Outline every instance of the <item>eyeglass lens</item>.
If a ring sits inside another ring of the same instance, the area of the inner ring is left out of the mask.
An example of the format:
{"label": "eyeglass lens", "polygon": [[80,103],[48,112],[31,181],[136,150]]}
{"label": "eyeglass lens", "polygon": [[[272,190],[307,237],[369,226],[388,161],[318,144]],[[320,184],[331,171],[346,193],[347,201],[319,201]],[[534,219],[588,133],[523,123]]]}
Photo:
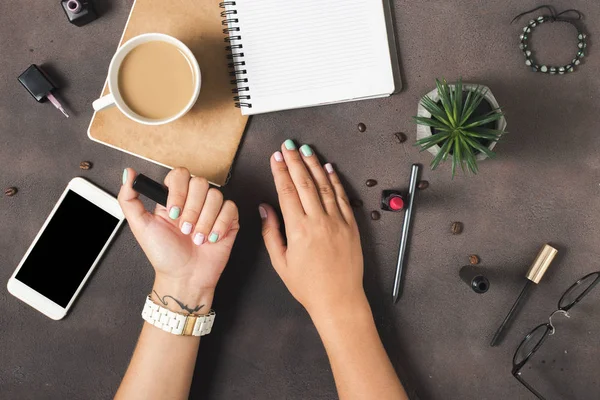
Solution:
{"label": "eyeglass lens", "polygon": [[597,274],[591,274],[581,280],[578,285],[576,285],[569,289],[569,291],[564,294],[559,303],[559,308],[564,308],[571,305],[577,301],[592,284],[598,279],[599,275]]}
{"label": "eyeglass lens", "polygon": [[530,356],[532,352],[539,343],[543,338],[548,328],[546,324],[539,326],[530,333],[522,343],[516,351],[515,356],[513,360],[515,365],[522,363],[526,358]]}

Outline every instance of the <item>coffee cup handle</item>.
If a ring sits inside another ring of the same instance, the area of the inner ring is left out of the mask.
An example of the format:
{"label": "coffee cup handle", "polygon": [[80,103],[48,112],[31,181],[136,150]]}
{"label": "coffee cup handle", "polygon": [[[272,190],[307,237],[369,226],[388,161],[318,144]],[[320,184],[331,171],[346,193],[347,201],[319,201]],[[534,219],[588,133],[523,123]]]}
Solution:
{"label": "coffee cup handle", "polygon": [[94,110],[96,111],[100,111],[105,109],[111,107],[115,106],[115,100],[113,95],[112,94],[108,94],[94,101],[92,105]]}

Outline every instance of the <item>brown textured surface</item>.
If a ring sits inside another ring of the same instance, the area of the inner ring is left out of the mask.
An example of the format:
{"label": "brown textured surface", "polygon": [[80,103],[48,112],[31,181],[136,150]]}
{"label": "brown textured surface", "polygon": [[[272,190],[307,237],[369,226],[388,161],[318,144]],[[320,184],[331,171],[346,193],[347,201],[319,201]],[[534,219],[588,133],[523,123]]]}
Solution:
{"label": "brown textured surface", "polygon": [[[590,39],[589,54],[575,74],[559,77],[529,73],[517,46],[517,37],[526,20],[509,26],[511,16],[540,4],[532,0],[520,1],[442,0],[423,2],[395,0],[395,8],[405,87],[403,92],[391,98],[262,115],[252,118],[225,194],[240,204],[242,231],[218,290],[215,307],[219,315],[213,333],[203,340],[193,387],[193,399],[336,399],[335,388],[324,351],[308,316],[292,299],[270,265],[260,237],[257,203],[276,199],[268,168],[268,156],[288,137],[313,145],[323,160],[332,161],[345,178],[350,195],[365,202],[357,212],[366,259],[365,283],[383,341],[414,398],[495,400],[532,398],[510,375],[512,352],[524,334],[548,317],[563,290],[586,272],[599,269],[600,141],[598,119],[600,80],[595,35],[600,27],[600,3],[591,0],[553,1],[558,9],[577,8],[585,12]],[[85,134],[92,112],[90,104],[102,88],[107,68],[131,6],[131,1],[101,0],[102,18],[83,28],[70,27],[57,2],[28,0],[23,2],[1,2],[0,13],[0,186],[20,189],[15,197],[0,199],[0,282],[6,282],[68,181],[78,174],[116,194],[123,166],[131,166],[159,180],[168,172],[163,168],[90,141]],[[0,290],[0,397],[4,399],[105,399],[112,396],[125,370],[141,325],[140,311],[152,279],[151,267],[125,226],[66,320],[54,322]],[[418,98],[432,88],[435,76],[486,84],[506,109],[509,133],[497,147],[499,159],[482,163],[479,177],[450,179],[449,165],[423,175],[431,186],[418,194],[404,295],[397,305],[391,306],[391,289],[402,214],[384,213],[379,221],[370,221],[370,212],[378,208],[380,189],[406,187],[412,162],[428,163],[432,157],[413,148],[415,128],[411,121]],[[597,399],[600,392],[600,295],[599,291],[572,310],[572,319],[557,318],[557,334],[551,337],[523,375],[550,399]],[[531,296],[501,347],[490,349],[488,342],[523,285],[528,266],[546,241],[560,249],[554,264]],[[46,65],[64,88],[59,94],[74,116],[67,120],[49,104],[37,105],[15,79],[32,62]],[[535,43],[544,59],[569,60],[575,40],[572,30],[554,24]],[[476,296],[457,276],[471,253],[479,254],[492,286],[486,294]],[[463,221],[465,230],[459,237],[450,234],[451,221]],[[409,140],[399,145],[393,134],[406,131]],[[79,161],[93,161],[94,169],[79,171]],[[378,187],[368,189],[363,183],[370,178],[378,179]],[[364,134],[356,130],[359,121],[369,126]]]}
{"label": "brown textured surface", "polygon": [[[95,114],[89,129],[91,138],[169,166],[185,166],[195,175],[206,177],[210,181],[219,185],[225,184],[248,118],[242,115],[232,102],[231,87],[224,50],[222,26],[218,11],[219,0],[195,2],[186,1],[177,3],[161,0],[137,0],[127,26],[122,43],[140,34],[151,32],[166,33],[179,39],[189,47],[196,57],[200,66],[202,78],[201,93],[195,106],[184,116],[175,122],[161,126],[145,126],[129,120],[115,107]],[[107,86],[102,94],[108,93]]]}

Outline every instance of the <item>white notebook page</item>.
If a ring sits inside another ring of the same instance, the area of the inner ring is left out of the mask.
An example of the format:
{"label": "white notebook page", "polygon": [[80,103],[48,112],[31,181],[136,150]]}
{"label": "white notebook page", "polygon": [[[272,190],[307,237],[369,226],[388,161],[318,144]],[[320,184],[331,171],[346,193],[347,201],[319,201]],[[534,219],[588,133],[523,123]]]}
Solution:
{"label": "white notebook page", "polygon": [[243,114],[254,114],[286,109],[303,107],[362,98],[388,96],[394,91],[394,80],[390,57],[384,10],[382,0],[235,0],[235,5],[228,6],[228,10],[236,10],[237,14],[228,16],[240,20],[229,27],[239,27],[240,31],[231,33],[242,37],[231,44],[243,44],[243,49],[233,51],[245,53],[243,58],[235,59],[246,63],[238,69],[245,69],[247,74],[238,76],[249,79],[247,83],[239,83],[238,87],[248,87],[249,91],[240,94],[249,95],[252,108],[242,108]]}

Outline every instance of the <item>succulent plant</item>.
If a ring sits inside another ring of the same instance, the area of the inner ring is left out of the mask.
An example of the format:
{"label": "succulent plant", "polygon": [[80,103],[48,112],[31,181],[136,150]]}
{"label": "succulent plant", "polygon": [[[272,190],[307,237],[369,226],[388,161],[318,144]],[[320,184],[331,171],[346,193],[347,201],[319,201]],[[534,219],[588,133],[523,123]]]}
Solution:
{"label": "succulent plant", "polygon": [[466,97],[463,102],[463,85],[460,79],[452,88],[445,79],[436,79],[436,85],[440,100],[436,102],[426,95],[421,100],[422,106],[431,114],[430,118],[419,116],[413,117],[416,123],[432,128],[432,135],[428,136],[417,141],[415,145],[423,151],[437,145],[442,149],[436,154],[431,163],[431,168],[436,169],[442,161],[446,161],[448,157],[452,157],[452,177],[454,177],[459,166],[465,173],[469,171],[475,174],[479,172],[476,157],[480,152],[492,159],[496,154],[488,148],[489,143],[498,141],[505,132],[501,130],[485,127],[485,125],[500,120],[504,115],[500,108],[495,109],[483,115],[473,114],[485,97],[488,89],[477,86],[474,90],[466,90]]}

